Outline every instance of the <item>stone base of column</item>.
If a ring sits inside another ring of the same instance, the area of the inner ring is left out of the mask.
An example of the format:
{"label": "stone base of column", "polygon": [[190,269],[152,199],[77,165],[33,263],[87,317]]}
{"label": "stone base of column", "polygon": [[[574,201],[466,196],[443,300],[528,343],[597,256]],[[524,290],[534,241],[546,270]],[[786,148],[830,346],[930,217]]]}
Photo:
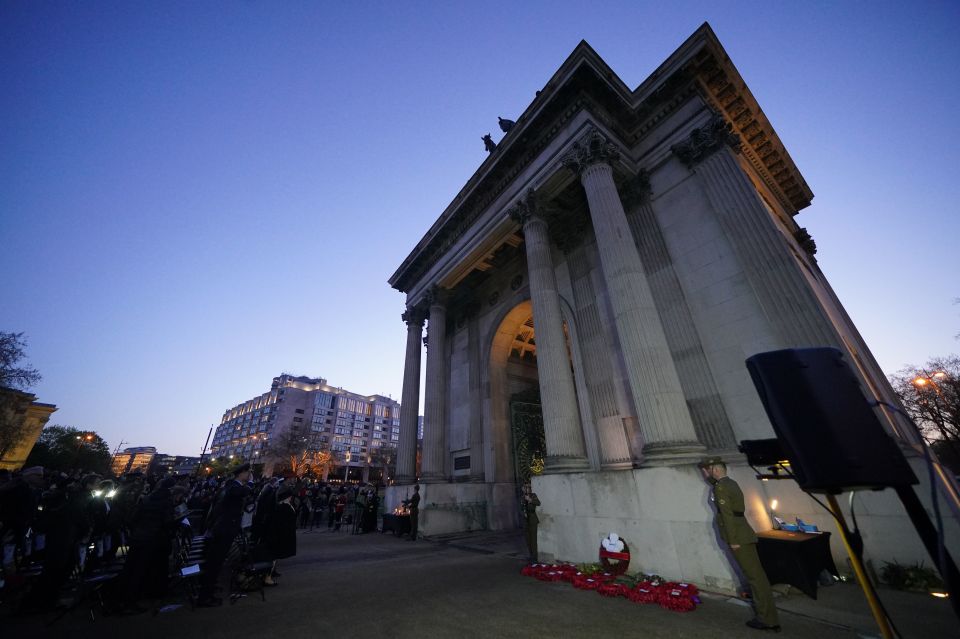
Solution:
{"label": "stone base of column", "polygon": [[645,445],[643,449],[643,458],[642,467],[677,465],[698,462],[704,455],[706,450],[705,446],[697,442],[681,441],[677,442],[661,442]]}
{"label": "stone base of column", "polygon": [[417,478],[412,476],[396,476],[394,479],[394,485],[408,485],[413,484],[417,482]]}
{"label": "stone base of column", "polygon": [[604,462],[600,464],[600,469],[604,471],[627,470],[639,467],[639,463],[631,460],[626,461],[612,462]]}
{"label": "stone base of column", "polygon": [[478,474],[469,476],[467,480],[468,483],[485,483],[485,475],[482,473]]}
{"label": "stone base of column", "polygon": [[585,457],[555,456],[546,456],[545,463],[544,474],[550,474],[576,472],[581,472],[589,470],[589,463]]}
{"label": "stone base of column", "polygon": [[423,484],[440,483],[449,483],[450,479],[446,476],[438,473],[429,473],[421,476],[419,483]]}

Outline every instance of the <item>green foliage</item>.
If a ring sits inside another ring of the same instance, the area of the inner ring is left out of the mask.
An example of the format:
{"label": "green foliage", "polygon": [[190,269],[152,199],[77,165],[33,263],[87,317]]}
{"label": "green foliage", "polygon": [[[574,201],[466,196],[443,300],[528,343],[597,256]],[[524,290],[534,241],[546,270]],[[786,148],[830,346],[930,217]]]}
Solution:
{"label": "green foliage", "polygon": [[943,587],[943,582],[934,569],[923,565],[922,561],[912,565],[903,565],[895,562],[886,562],[880,572],[880,577],[882,581],[897,590],[928,591],[932,589],[939,589]]}
{"label": "green foliage", "polygon": [[[245,463],[243,459],[236,455],[233,459],[226,457],[218,457],[207,460],[203,467],[202,476],[207,477],[226,476],[231,475],[234,469]],[[205,469],[210,468],[209,472]]]}
{"label": "green foliage", "polygon": [[583,563],[576,566],[579,572],[589,575],[604,571],[603,570],[603,566],[599,563]]}
{"label": "green foliage", "polygon": [[44,428],[28,458],[25,466],[38,465],[48,469],[69,473],[75,469],[95,472],[106,475],[110,473],[111,455],[106,442],[93,431],[79,429],[69,426],[54,425]]}

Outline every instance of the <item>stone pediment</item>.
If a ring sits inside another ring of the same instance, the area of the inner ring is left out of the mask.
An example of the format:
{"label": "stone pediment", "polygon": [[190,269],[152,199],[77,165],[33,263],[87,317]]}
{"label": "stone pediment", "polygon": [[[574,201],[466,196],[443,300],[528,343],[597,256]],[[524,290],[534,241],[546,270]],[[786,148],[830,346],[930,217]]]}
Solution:
{"label": "stone pediment", "polygon": [[577,114],[584,112],[625,143],[636,144],[670,114],[696,95],[731,124],[731,129],[743,139],[742,152],[784,208],[792,214],[809,205],[812,193],[709,25],[705,23],[632,92],[585,40],[581,41],[510,129],[391,277],[390,286],[408,293],[439,259],[458,242],[487,209],[539,155]]}

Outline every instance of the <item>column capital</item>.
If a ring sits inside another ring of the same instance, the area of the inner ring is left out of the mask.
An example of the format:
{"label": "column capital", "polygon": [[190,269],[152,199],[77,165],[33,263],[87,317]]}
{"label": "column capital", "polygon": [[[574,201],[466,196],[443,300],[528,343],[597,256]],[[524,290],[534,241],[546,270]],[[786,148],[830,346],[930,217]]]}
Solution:
{"label": "column capital", "polygon": [[612,164],[620,157],[620,153],[616,146],[603,134],[596,128],[591,126],[583,136],[575,143],[571,149],[562,159],[562,165],[579,175],[591,166],[600,163]]}
{"label": "column capital", "polygon": [[739,153],[741,142],[739,135],[733,132],[731,124],[719,114],[713,113],[708,122],[692,131],[687,139],[671,147],[672,152],[688,167],[692,168],[707,157],[724,146],[729,146],[735,153]]}
{"label": "column capital", "polygon": [[417,306],[408,306],[406,310],[401,314],[401,318],[409,327],[414,325],[422,327],[427,313],[421,308]]}
{"label": "column capital", "polygon": [[425,294],[424,299],[426,303],[429,307],[445,307],[449,299],[449,290],[441,287],[435,284],[429,287]]}
{"label": "column capital", "polygon": [[546,216],[556,209],[555,207],[545,202],[537,195],[533,189],[529,189],[513,206],[507,209],[507,215],[512,219],[524,227],[533,219],[538,219],[545,222]]}
{"label": "column capital", "polygon": [[620,188],[622,193],[621,198],[625,208],[630,208],[648,202],[652,194],[652,190],[650,180],[650,175],[645,169],[641,169],[636,175],[623,182]]}

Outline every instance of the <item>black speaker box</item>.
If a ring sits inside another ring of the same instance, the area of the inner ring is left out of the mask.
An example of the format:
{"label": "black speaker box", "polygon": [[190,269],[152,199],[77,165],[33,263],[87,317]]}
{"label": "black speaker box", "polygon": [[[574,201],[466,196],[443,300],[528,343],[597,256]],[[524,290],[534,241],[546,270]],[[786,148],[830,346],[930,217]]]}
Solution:
{"label": "black speaker box", "polygon": [[746,364],[759,395],[800,487],[808,492],[837,493],[850,490],[905,486],[918,482],[894,439],[886,432],[862,391],[857,378],[839,351],[832,348],[809,348],[766,352],[747,358]]}

